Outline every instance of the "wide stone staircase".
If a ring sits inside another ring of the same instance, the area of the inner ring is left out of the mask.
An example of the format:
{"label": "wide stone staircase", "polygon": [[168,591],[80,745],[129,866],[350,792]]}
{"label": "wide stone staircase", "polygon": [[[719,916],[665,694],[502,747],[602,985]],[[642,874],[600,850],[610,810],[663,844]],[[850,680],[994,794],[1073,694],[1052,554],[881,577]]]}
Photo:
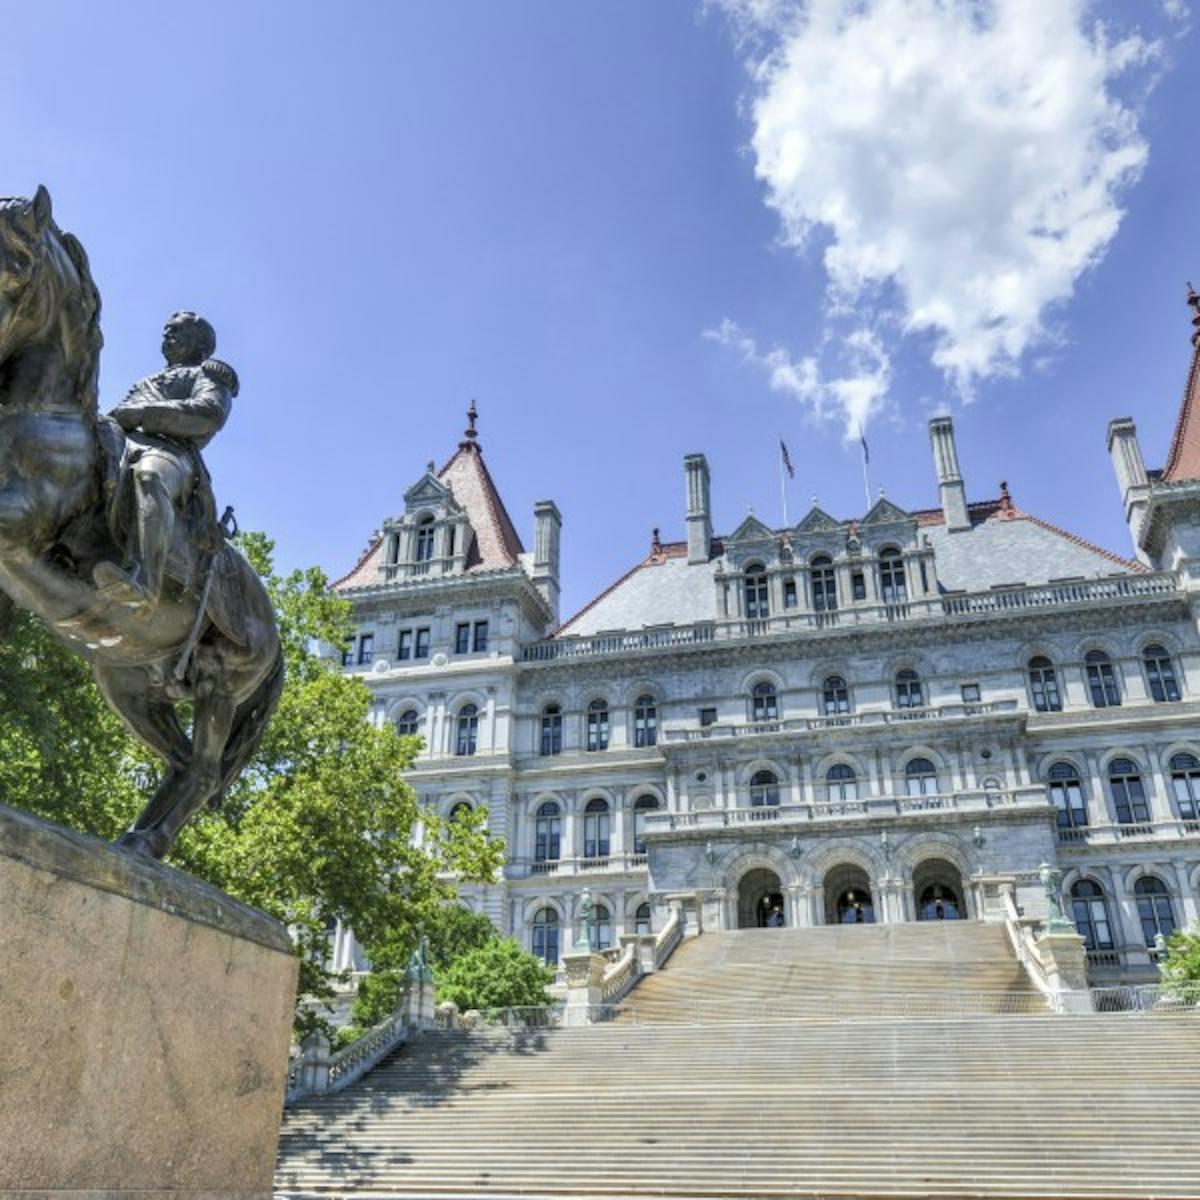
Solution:
{"label": "wide stone staircase", "polygon": [[280,1193],[357,1196],[518,1195],[713,1197],[1200,1197],[1200,1019],[1192,1015],[1054,1015],[1030,990],[998,930],[966,924],[704,934],[681,945],[664,971],[642,982],[611,1022],[583,1028],[491,1029],[427,1033],[341,1094],[310,1099],[288,1111],[276,1184]]}

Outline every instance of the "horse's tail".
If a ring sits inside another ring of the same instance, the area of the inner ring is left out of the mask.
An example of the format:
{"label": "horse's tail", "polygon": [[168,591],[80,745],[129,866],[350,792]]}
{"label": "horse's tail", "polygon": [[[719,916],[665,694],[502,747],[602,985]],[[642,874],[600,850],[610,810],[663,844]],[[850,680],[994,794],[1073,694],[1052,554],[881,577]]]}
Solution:
{"label": "horse's tail", "polygon": [[285,673],[283,655],[280,648],[270,670],[252,695],[240,705],[235,716],[233,727],[222,758],[220,789],[210,801],[211,807],[219,807],[224,792],[237,777],[258,748],[270,718],[278,702],[284,685]]}

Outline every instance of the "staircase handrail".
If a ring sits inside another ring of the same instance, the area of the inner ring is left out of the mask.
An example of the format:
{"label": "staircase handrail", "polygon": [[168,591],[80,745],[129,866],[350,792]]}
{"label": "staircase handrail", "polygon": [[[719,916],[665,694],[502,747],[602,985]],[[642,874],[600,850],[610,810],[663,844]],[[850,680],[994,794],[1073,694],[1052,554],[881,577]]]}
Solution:
{"label": "staircase handrail", "polygon": [[670,916],[655,939],[653,957],[654,967],[656,971],[662,968],[681,941],[683,936],[683,925],[680,908],[673,908]]}
{"label": "staircase handrail", "polygon": [[601,999],[606,1004],[615,1004],[633,988],[640,976],[639,963],[636,944],[631,942],[626,944],[618,959],[606,969],[601,982]]}
{"label": "staircase handrail", "polygon": [[1004,887],[1000,892],[1004,913],[1004,926],[1017,959],[1036,989],[1047,997],[1056,1011],[1061,1011],[1061,999],[1057,988],[1050,982],[1044,961],[1037,947],[1031,925],[1039,923],[1023,917],[1017,908],[1012,890]]}

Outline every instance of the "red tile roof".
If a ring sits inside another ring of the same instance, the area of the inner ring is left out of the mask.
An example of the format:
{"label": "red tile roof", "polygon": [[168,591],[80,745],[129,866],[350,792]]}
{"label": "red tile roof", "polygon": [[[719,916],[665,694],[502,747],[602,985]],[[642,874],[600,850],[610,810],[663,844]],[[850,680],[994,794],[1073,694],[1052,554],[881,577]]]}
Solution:
{"label": "red tile roof", "polygon": [[1161,475],[1162,481],[1173,482],[1183,480],[1200,479],[1200,333],[1193,339],[1196,344],[1178,417],[1166,463]]}

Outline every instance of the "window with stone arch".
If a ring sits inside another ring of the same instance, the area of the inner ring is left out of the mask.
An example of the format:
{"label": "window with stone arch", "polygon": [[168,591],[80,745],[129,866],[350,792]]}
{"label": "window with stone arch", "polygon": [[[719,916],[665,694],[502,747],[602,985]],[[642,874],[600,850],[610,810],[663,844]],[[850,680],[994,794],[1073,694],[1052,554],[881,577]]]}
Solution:
{"label": "window with stone arch", "polygon": [[455,755],[460,756],[474,756],[477,750],[479,718],[479,711],[477,706],[473,704],[466,704],[459,710],[456,722],[456,734]]}
{"label": "window with stone arch", "polygon": [[822,686],[823,713],[827,716],[836,716],[848,714],[851,710],[848,687],[844,678],[839,675],[832,675],[825,679]]}
{"label": "window with stone arch", "polygon": [[1074,884],[1071,890],[1072,908],[1077,931],[1084,938],[1086,951],[1112,950],[1114,945],[1107,901],[1103,890],[1098,883],[1090,879],[1081,879]]}
{"label": "window with stone arch", "polygon": [[1193,821],[1200,820],[1200,760],[1193,754],[1185,752],[1171,756],[1169,764],[1173,792],[1180,819]]}
{"label": "window with stone arch", "polygon": [[448,812],[448,820],[452,823],[464,820],[469,819],[472,812],[472,805],[467,801],[463,800],[455,803]]}
{"label": "window with stone arch", "polygon": [[909,667],[897,673],[895,681],[897,707],[901,709],[918,709],[924,707],[924,700],[922,684],[917,672]]}
{"label": "window with stone arch", "polygon": [[427,514],[419,521],[416,530],[414,560],[418,563],[428,563],[433,559],[434,551],[435,526],[433,517]]}
{"label": "window with stone arch", "polygon": [[634,713],[634,745],[639,748],[652,747],[656,745],[658,728],[657,707],[654,696],[650,694],[643,694],[636,699]]}
{"label": "window with stone arch", "polygon": [[649,935],[652,931],[651,905],[647,902],[643,902],[637,906],[635,913],[635,932],[639,935]]}
{"label": "window with stone arch", "polygon": [[745,615],[749,619],[761,619],[770,616],[768,579],[765,567],[760,564],[752,564],[746,568],[744,578]]}
{"label": "window with stone arch", "polygon": [[548,704],[543,708],[540,720],[540,732],[539,753],[543,756],[553,756],[562,753],[563,737],[563,719],[560,704]]}
{"label": "window with stone arch", "polygon": [[1135,883],[1134,895],[1145,943],[1148,948],[1154,947],[1159,936],[1167,940],[1177,928],[1168,888],[1157,876],[1147,875],[1139,878]]}
{"label": "window with stone arch", "polygon": [[829,802],[854,801],[858,799],[858,790],[856,773],[852,767],[847,764],[835,764],[828,769],[826,777]]}
{"label": "window with stone arch", "polygon": [[394,720],[397,733],[402,736],[418,736],[420,719],[418,712],[415,708],[407,708]]}
{"label": "window with stone arch", "polygon": [[1162,644],[1152,643],[1144,648],[1142,652],[1143,664],[1152,700],[1159,703],[1179,701],[1181,697],[1173,664],[1170,655]]}
{"label": "window with stone arch", "polygon": [[1050,659],[1044,656],[1035,656],[1029,660],[1027,667],[1029,679],[1030,691],[1034,709],[1039,712],[1055,712],[1063,710],[1062,700],[1054,666]]}
{"label": "window with stone arch", "polygon": [[608,801],[597,797],[587,802],[584,814],[584,857],[589,859],[608,858],[610,851],[611,816]]}
{"label": "window with stone arch", "polygon": [[653,795],[641,795],[634,802],[633,822],[634,842],[633,854],[642,855],[647,854],[645,839],[646,822],[648,814],[659,809],[659,802],[657,797]]}
{"label": "window with stone arch", "polygon": [[810,576],[812,591],[813,609],[818,612],[835,611],[838,607],[835,569],[829,556],[823,555],[814,558],[810,564]]}
{"label": "window with stone arch", "polygon": [[902,555],[897,548],[887,548],[880,552],[879,563],[881,590],[881,598],[884,603],[901,603],[907,601],[907,592],[906,579]]}
{"label": "window with stone arch", "polygon": [[1055,810],[1057,829],[1083,828],[1088,825],[1087,805],[1078,771],[1070,762],[1060,762],[1053,763],[1047,774],[1049,796]]}
{"label": "window with stone arch", "polygon": [[1100,650],[1092,650],[1085,655],[1085,667],[1092,706],[1098,708],[1119,706],[1121,702],[1120,691],[1115,669],[1108,655]]}
{"label": "window with stone arch", "polygon": [[1118,822],[1125,825],[1150,821],[1150,812],[1140,771],[1133,759],[1118,756],[1109,763],[1108,772],[1111,795]]}
{"label": "window with stone arch", "polygon": [[547,905],[536,912],[532,924],[532,936],[531,943],[533,955],[552,966],[559,962],[560,925],[558,913]]}
{"label": "window with stone arch", "polygon": [[764,681],[754,685],[751,695],[752,719],[755,722],[773,721],[778,719],[778,703],[776,689],[772,683]]}
{"label": "window with stone arch", "polygon": [[592,949],[598,951],[605,950],[612,946],[613,930],[610,910],[604,903],[598,903],[593,906],[588,924],[589,942]]}
{"label": "window with stone arch", "polygon": [[602,699],[595,699],[589,704],[587,712],[586,749],[590,753],[608,750],[610,735],[610,716],[607,702]]}
{"label": "window with stone arch", "polygon": [[751,778],[749,789],[751,807],[755,808],[778,807],[780,803],[780,793],[779,780],[775,773],[768,769],[763,769],[756,772]]}
{"label": "window with stone arch", "polygon": [[534,859],[538,863],[556,862],[560,859],[562,819],[560,805],[555,801],[545,801],[538,808],[535,817],[535,836]]}
{"label": "window with stone arch", "polygon": [[922,757],[910,759],[905,769],[907,795],[911,797],[934,795],[938,793],[938,782],[936,768],[930,759]]}

